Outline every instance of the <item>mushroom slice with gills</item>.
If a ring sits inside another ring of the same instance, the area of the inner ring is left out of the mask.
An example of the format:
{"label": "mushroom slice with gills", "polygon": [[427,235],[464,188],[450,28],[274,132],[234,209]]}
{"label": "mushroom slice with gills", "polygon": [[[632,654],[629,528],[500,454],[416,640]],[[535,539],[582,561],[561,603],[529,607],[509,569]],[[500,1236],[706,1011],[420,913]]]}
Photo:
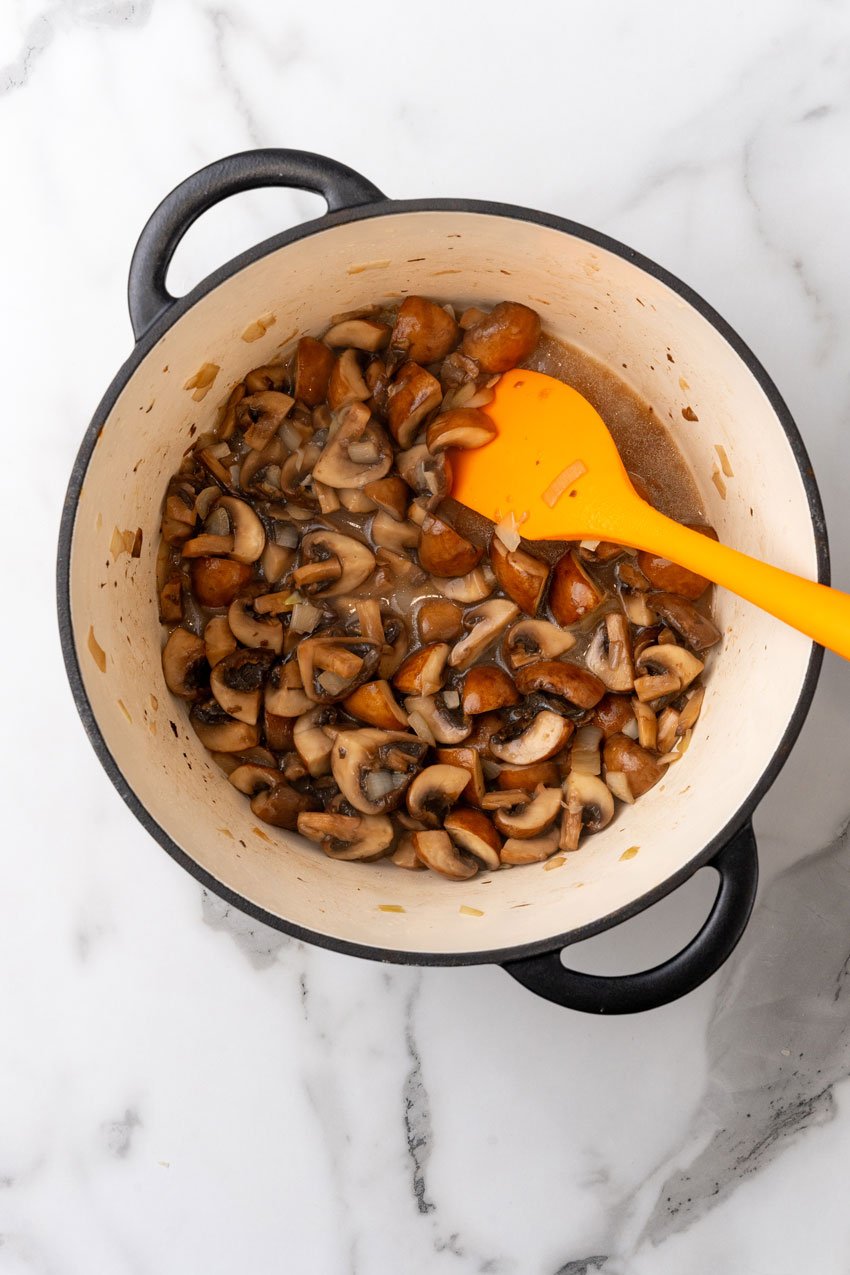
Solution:
{"label": "mushroom slice with gills", "polygon": [[401,663],[392,679],[394,687],[405,695],[430,696],[440,690],[443,684],[450,647],[445,643],[434,643],[414,649]]}
{"label": "mushroom slice with gills", "polygon": [[259,745],[259,730],[257,726],[239,721],[227,715],[212,696],[209,700],[193,705],[190,715],[190,723],[202,744],[211,752],[230,753],[240,753]]}
{"label": "mushroom slice with gills", "polygon": [[566,801],[560,832],[559,849],[572,852],[578,849],[580,839],[583,831],[598,832],[608,825],[613,817],[615,809],[613,796],[607,785],[597,776],[571,771],[563,788]]}
{"label": "mushroom slice with gills", "polygon": [[467,672],[463,683],[462,700],[463,712],[470,716],[491,712],[517,704],[520,697],[512,678],[503,668],[493,664],[475,664]]}
{"label": "mushroom slice with gills", "polygon": [[274,655],[268,651],[239,649],[218,662],[212,670],[210,678],[210,689],[224,711],[238,720],[253,725],[258,721],[262,699],[262,692]]}
{"label": "mushroom slice with gills", "polygon": [[398,553],[403,553],[407,550],[416,548],[420,542],[420,532],[418,527],[410,521],[399,521],[380,509],[373,517],[370,532],[371,538],[376,545]]}
{"label": "mushroom slice with gills", "polygon": [[332,325],[324,335],[323,340],[328,347],[335,348],[351,347],[364,352],[374,353],[384,348],[389,342],[391,329],[388,325],[369,318],[348,318]]}
{"label": "mushroom slice with gills", "polygon": [[449,657],[450,666],[462,671],[475,662],[489,646],[519,614],[517,606],[512,602],[505,599],[493,599],[471,609],[464,615],[464,626],[467,630],[467,634],[455,644]]}
{"label": "mushroom slice with gills", "polygon": [[672,749],[679,734],[678,728],[680,719],[679,713],[669,706],[662,710],[657,719],[656,750],[661,754],[668,754]]}
{"label": "mushroom slice with gills", "polygon": [[721,635],[720,631],[710,618],[700,613],[691,601],[668,593],[653,593],[648,596],[648,601],[653,610],[662,620],[679,634],[693,651],[701,653],[720,641]]}
{"label": "mushroom slice with gills", "polygon": [[509,838],[504,842],[500,854],[501,863],[517,866],[544,861],[552,856],[558,848],[559,835],[557,828],[552,828],[546,832],[536,837],[528,838]]}
{"label": "mushroom slice with gills", "polygon": [[294,404],[294,399],[287,394],[273,390],[267,390],[246,396],[237,405],[235,411],[237,425],[242,430],[246,444],[250,449],[261,451],[266,447],[289,414]]}
{"label": "mushroom slice with gills", "polygon": [[197,602],[203,606],[213,608],[228,606],[252,578],[251,567],[245,563],[222,557],[199,557],[193,559],[190,566],[191,588]]}
{"label": "mushroom slice with gills", "polygon": [[205,626],[203,636],[207,661],[211,669],[220,661],[234,652],[237,646],[236,640],[230,630],[226,617],[222,616],[217,616],[210,619]]}
{"label": "mushroom slice with gills", "polygon": [[658,765],[655,756],[625,735],[613,735],[605,742],[603,756],[607,779],[618,772],[625,776],[632,799],[637,799],[657,783],[665,773],[665,767]]}
{"label": "mushroom slice with gills", "polygon": [[630,723],[635,724],[635,716],[631,701],[628,697],[606,694],[594,708],[591,723],[600,729],[605,739],[614,734],[623,733]]}
{"label": "mushroom slice with gills", "polygon": [[407,788],[420,767],[428,746],[415,735],[394,731],[384,731],[374,728],[364,728],[356,730],[340,730],[333,742],[330,759],[333,776],[343,796],[358,811],[365,814],[382,814],[396,808],[402,801]]}
{"label": "mushroom slice with gills", "polygon": [[497,785],[500,789],[513,790],[521,789],[532,793],[539,787],[557,787],[560,783],[560,772],[556,761],[545,761],[524,766],[503,766],[496,778]]}
{"label": "mushroom slice with gills", "polygon": [[648,602],[646,593],[621,587],[620,594],[620,600],[625,614],[631,624],[637,627],[644,628],[655,624],[657,618],[655,612]]}
{"label": "mushroom slice with gills", "polygon": [[167,687],[174,695],[187,700],[196,700],[205,692],[209,679],[209,668],[204,641],[186,628],[178,627],[171,631],[162,653],[162,668]]}
{"label": "mushroom slice with gills", "polygon": [[424,643],[435,641],[450,641],[461,636],[463,629],[463,616],[460,607],[450,601],[442,599],[428,599],[420,605],[417,615],[417,626],[420,639]]}
{"label": "mushroom slice with gills", "polygon": [[382,679],[374,681],[367,682],[346,696],[342,705],[348,713],[366,724],[383,729],[404,731],[408,726],[407,715],[398,704],[387,681]]}
{"label": "mushroom slice with gills", "polygon": [[442,400],[442,388],[439,381],[424,368],[413,362],[405,362],[387,389],[386,403],[387,420],[391,432],[399,447],[410,448],[424,419],[439,406]]}
{"label": "mushroom slice with gills", "polygon": [[234,537],[230,534],[221,535],[208,533],[203,533],[185,541],[181,547],[181,554],[183,558],[192,560],[204,557],[218,555],[225,556],[232,553],[234,546]]}
{"label": "mushroom slice with gills", "polygon": [[572,722],[551,710],[545,709],[539,711],[526,723],[521,715],[518,719],[522,729],[516,734],[512,723],[508,723],[507,728],[490,739],[490,751],[495,759],[514,765],[526,765],[553,757],[565,746],[573,732],[574,726]]}
{"label": "mushroom slice with gills", "polygon": [[300,339],[296,348],[294,363],[293,391],[296,399],[310,407],[316,407],[323,403],[327,395],[329,382],[335,359],[333,352],[321,342],[306,335]]}
{"label": "mushroom slice with gills", "polygon": [[228,776],[230,782],[237,790],[246,795],[252,796],[263,789],[270,788],[281,781],[281,772],[271,765],[267,765],[243,762],[232,769]]}
{"label": "mushroom slice with gills", "polygon": [[658,720],[654,711],[648,703],[644,703],[636,697],[631,701],[632,710],[638,726],[638,742],[643,749],[655,750],[658,743]]}
{"label": "mushroom slice with gills", "polygon": [[454,579],[435,578],[434,586],[444,597],[462,604],[473,604],[488,598],[493,591],[495,584],[495,577],[487,564],[481,564],[467,574]]}
{"label": "mushroom slice with gills", "polygon": [[585,660],[588,670],[599,678],[607,690],[620,693],[630,692],[634,684],[634,668],[630,630],[626,616],[620,611],[608,613],[597,628],[585,653]]}
{"label": "mushroom slice with gills", "polygon": [[340,412],[340,426],[325,445],[312,469],[314,479],[334,489],[360,489],[370,482],[384,478],[392,466],[393,454],[391,445],[383,430],[372,421],[368,408],[362,403],[351,403]]}
{"label": "mushroom slice with gills", "polygon": [[599,606],[604,599],[604,594],[588,574],[574,550],[570,550],[559,559],[554,568],[549,593],[549,608],[555,621],[560,625],[568,626],[576,623]]}
{"label": "mushroom slice with gills", "polygon": [[296,654],[305,692],[315,703],[331,703],[347,696],[376,672],[380,656],[380,649],[376,644],[367,642],[361,637],[320,635],[300,641]]}
{"label": "mushroom slice with gills", "polygon": [[501,373],[517,366],[530,356],[539,341],[541,329],[540,317],[534,310],[520,303],[507,301],[497,304],[490,312],[465,331],[461,345],[462,352],[477,361],[484,372]]}
{"label": "mushroom slice with gills", "polygon": [[266,543],[266,536],[264,527],[256,513],[246,502],[231,496],[222,496],[214,509],[223,509],[226,513],[230,523],[234,541],[230,556],[238,562],[250,565],[260,558]]}
{"label": "mushroom slice with gills", "polygon": [[406,482],[399,475],[391,474],[386,477],[368,482],[363,488],[364,494],[370,498],[383,513],[401,523],[405,520],[412,493]]}
{"label": "mushroom slice with gills", "polygon": [[390,339],[390,351],[397,357],[406,358],[420,364],[430,364],[442,360],[454,349],[460,337],[460,331],[454,318],[441,305],[420,296],[410,296],[404,300],[398,310]]}
{"label": "mushroom slice with gills", "polygon": [[[245,389],[248,394],[254,394],[268,390],[282,390],[288,379],[287,366],[282,363],[273,363],[256,367],[246,374],[244,382]],[[242,401],[243,395],[238,401]]]}
{"label": "mushroom slice with gills", "polygon": [[315,778],[328,774],[331,769],[330,757],[335,740],[325,727],[336,725],[336,711],[332,706],[322,705],[314,705],[311,709],[297,718],[293,730],[293,743],[296,750],[311,776]]}
{"label": "mushroom slice with gills", "polygon": [[395,592],[421,584],[426,580],[426,576],[417,563],[413,562],[410,558],[380,546],[375,553],[377,568],[374,579],[376,591],[382,594]]}
{"label": "mushroom slice with gills", "polygon": [[401,837],[396,848],[390,857],[394,865],[400,868],[413,871],[426,870],[426,865],[417,857],[413,843],[412,835],[408,832]]}
{"label": "mushroom slice with gills", "polygon": [[498,584],[526,615],[534,617],[539,609],[550,575],[549,565],[520,548],[509,550],[495,533],[491,539],[489,555],[490,563]]}
{"label": "mushroom slice with gills", "polygon": [[283,648],[283,626],[280,620],[270,616],[258,616],[253,609],[253,598],[243,594],[234,599],[228,610],[228,624],[234,636],[244,645],[253,648],[269,650],[279,655]]}
{"label": "mushroom slice with gills", "polygon": [[496,435],[496,427],[489,416],[479,408],[460,407],[451,409],[434,418],[429,425],[426,434],[427,447],[433,453],[442,452],[449,448],[459,448],[465,450],[477,449],[492,441]]}
{"label": "mushroom slice with gills", "polygon": [[424,831],[416,831],[411,834],[416,856],[430,869],[452,880],[468,880],[475,876],[478,870],[478,861],[468,853],[457,846],[446,831],[429,829]]}
{"label": "mushroom slice with gills", "polygon": [[[306,591],[311,593],[321,592],[325,597],[341,596],[360,586],[371,574],[375,566],[375,556],[365,545],[351,537],[339,532],[319,530],[308,533],[302,538],[300,550],[302,564],[322,562],[336,557],[342,566],[342,573],[336,578],[326,582],[320,581]],[[301,592],[305,591],[301,584]]]}
{"label": "mushroom slice with gills", "polygon": [[457,847],[481,862],[483,866],[491,870],[497,870],[500,866],[500,853],[502,841],[491,820],[483,811],[464,807],[452,810],[444,819],[443,827]]}
{"label": "mushroom slice with gills", "polygon": [[380,602],[374,598],[367,599],[355,599],[353,603],[354,611],[356,615],[359,632],[364,639],[382,646],[386,642],[386,637],[383,619],[381,615]]}
{"label": "mushroom slice with gills", "polygon": [[[433,695],[409,696],[405,701],[405,707],[412,719],[416,713],[424,722],[437,744],[460,744],[471,734],[472,724],[460,706],[460,698],[456,692],[440,692]],[[454,696],[451,704],[447,702],[447,696]]]}
{"label": "mushroom slice with gills", "polygon": [[159,590],[159,617],[161,623],[167,625],[180,622],[183,618],[183,578],[181,574],[175,573],[166,580]]}
{"label": "mushroom slice with gills", "polygon": [[391,679],[397,671],[405,658],[409,648],[409,634],[405,622],[398,616],[389,616],[383,621],[384,635],[384,642],[378,672],[380,678]]}
{"label": "mushroom slice with gills", "polygon": [[516,687],[523,696],[538,692],[554,695],[579,708],[591,709],[603,698],[606,688],[602,681],[594,674],[566,660],[543,660],[520,668],[515,675]]}
{"label": "mushroom slice with gills", "polygon": [[549,621],[537,619],[524,619],[513,625],[506,634],[503,644],[503,654],[506,662],[513,671],[540,660],[552,660],[570,650],[575,643],[575,636]]}
{"label": "mushroom slice with gills", "polygon": [[483,550],[455,531],[446,521],[426,512],[418,538],[418,556],[422,568],[431,575],[441,577],[456,577],[466,575],[477,566],[483,555]]}
{"label": "mushroom slice with gills", "polygon": [[309,711],[313,706],[313,702],[306,694],[297,660],[290,659],[286,661],[277,661],[270,670],[265,689],[265,706],[266,712],[285,718],[296,718]]}
{"label": "mushroom slice with gills", "polygon": [[436,828],[443,824],[444,816],[458,801],[468,782],[468,772],[463,768],[442,763],[438,763],[427,767],[419,772],[408,787],[406,799],[408,813],[427,827]]}
{"label": "mushroom slice with gills", "polygon": [[468,784],[460,796],[463,801],[479,808],[486,792],[481,757],[475,747],[463,746],[437,748],[436,755],[438,762],[460,767],[468,772]]}
{"label": "mushroom slice with gills", "polygon": [[703,670],[704,664],[692,653],[673,643],[666,643],[645,648],[638,656],[635,664],[641,675],[634,679],[634,689],[639,699],[644,702],[651,702],[667,695],[675,695],[686,689]]}
{"label": "mushroom slice with gills", "polygon": [[336,813],[318,812],[298,815],[297,831],[308,839],[320,843],[324,852],[331,858],[340,861],[353,861],[369,862],[384,856],[393,843],[394,831],[390,819],[385,816],[349,816]]}
{"label": "mushroom slice with gills", "polygon": [[345,350],[336,358],[330,375],[327,393],[327,402],[334,412],[351,403],[363,402],[370,397],[371,392],[363,376],[355,351],[350,348]]}
{"label": "mushroom slice with gills", "polygon": [[528,839],[539,836],[549,829],[560,813],[562,792],[560,787],[544,787],[539,790],[527,804],[518,807],[497,809],[493,817],[495,825],[501,833],[510,838]]}

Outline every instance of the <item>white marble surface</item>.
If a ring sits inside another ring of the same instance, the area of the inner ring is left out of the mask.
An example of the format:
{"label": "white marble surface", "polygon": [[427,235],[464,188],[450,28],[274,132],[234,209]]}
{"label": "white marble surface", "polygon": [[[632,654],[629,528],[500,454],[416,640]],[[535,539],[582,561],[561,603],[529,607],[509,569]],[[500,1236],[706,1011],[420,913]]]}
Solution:
{"label": "white marble surface", "polygon": [[[0,9],[0,112],[3,402],[8,442],[2,476],[5,700],[0,916],[0,1272],[46,1275],[220,1273],[536,1275],[839,1272],[850,1270],[846,1169],[850,1146],[850,1040],[845,979],[850,942],[848,669],[828,657],[815,706],[793,756],[757,815],[763,877],[752,927],[727,968],[684,1002],[639,1018],[597,1021],[537,1001],[496,969],[389,969],[306,948],[229,911],[166,858],[126,810],[101,771],[76,718],[59,658],[51,580],[59,507],[79,437],[106,384],[131,346],[124,281],[135,238],[151,208],[187,172],[222,154],[260,144],[308,148],[342,158],[396,197],[456,194],[505,199],[562,213],[618,236],[685,277],[729,318],[774,373],[810,448],[826,501],[838,584],[849,587],[850,294],[847,271],[850,9],[840,0],[719,0],[718,4],[479,2],[423,10],[383,4],[274,5],[260,0],[8,0]],[[247,196],[211,213],[188,236],[171,277],[178,291],[242,247],[317,210],[315,198],[277,191]],[[650,915],[594,942],[593,969],[633,969],[673,952],[706,914],[713,886],[705,873]]]}

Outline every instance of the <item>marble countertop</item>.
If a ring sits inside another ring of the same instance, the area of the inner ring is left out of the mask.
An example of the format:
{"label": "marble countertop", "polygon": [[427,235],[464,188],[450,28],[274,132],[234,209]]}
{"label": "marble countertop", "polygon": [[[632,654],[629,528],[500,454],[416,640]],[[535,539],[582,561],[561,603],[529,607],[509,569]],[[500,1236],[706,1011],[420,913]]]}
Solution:
{"label": "marble countertop", "polygon": [[[801,741],[755,818],[763,869],[756,912],[742,944],[722,971],[684,1001],[643,1016],[599,1021],[538,1001],[497,969],[393,969],[309,948],[249,920],[210,895],[163,854],[123,806],[84,739],[61,668],[51,583],[59,509],[78,440],[105,386],[132,346],[124,292],[135,237],[159,198],[192,170],[223,154],[257,145],[294,146],[342,158],[393,196],[466,195],[526,204],[572,217],[624,240],[685,278],[728,318],[775,376],[809,447],[827,507],[837,585],[850,588],[850,404],[847,227],[850,222],[850,8],[827,0],[691,4],[526,2],[519,31],[506,3],[455,5],[437,21],[384,4],[269,5],[260,0],[9,0],[0,13],[0,152],[3,176],[3,393],[9,445],[2,483],[7,608],[2,640],[7,671],[0,931],[0,1273],[51,1275],[310,1271],[310,1275],[537,1275],[844,1272],[850,1268],[845,1172],[850,1150],[848,747],[850,674],[829,656]],[[181,245],[170,282],[180,292],[242,248],[321,209],[315,197],[272,190],[241,197],[205,216]],[[715,885],[706,871],[654,910],[587,945],[584,967],[612,972],[645,967],[678,949],[706,916]]]}

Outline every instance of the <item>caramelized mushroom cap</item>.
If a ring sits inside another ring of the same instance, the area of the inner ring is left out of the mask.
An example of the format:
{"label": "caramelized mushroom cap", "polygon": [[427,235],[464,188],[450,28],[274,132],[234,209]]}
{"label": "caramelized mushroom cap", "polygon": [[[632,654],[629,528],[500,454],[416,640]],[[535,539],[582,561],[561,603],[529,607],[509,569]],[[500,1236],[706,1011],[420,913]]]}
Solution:
{"label": "caramelized mushroom cap", "polygon": [[565,786],[566,805],[560,832],[559,845],[562,850],[574,851],[578,849],[580,838],[583,831],[596,832],[601,830],[612,820],[615,809],[613,797],[610,790],[602,780],[593,775],[572,771],[568,777]]}
{"label": "caramelized mushroom cap", "polygon": [[604,594],[587,573],[574,550],[569,550],[556,564],[553,570],[549,594],[549,607],[553,617],[558,624],[566,626],[574,624],[598,607],[604,599]]}
{"label": "caramelized mushroom cap", "polygon": [[510,551],[495,533],[491,540],[489,555],[491,567],[499,585],[526,615],[535,616],[539,609],[550,575],[550,567],[521,548]]}
{"label": "caramelized mushroom cap", "polygon": [[453,408],[438,416],[429,424],[427,432],[427,447],[433,454],[454,447],[467,450],[481,447],[492,441],[496,434],[496,427],[489,416],[478,408]]}
{"label": "caramelized mushroom cap", "polygon": [[592,724],[602,730],[603,737],[607,739],[612,735],[622,733],[628,724],[634,720],[634,713],[630,699],[626,696],[607,694],[595,706],[591,720]]}
{"label": "caramelized mushroom cap", "polygon": [[464,576],[477,566],[483,555],[483,550],[470,542],[453,529],[445,520],[426,513],[419,536],[418,555],[422,569],[435,576],[446,577]]}
{"label": "caramelized mushroom cap", "polygon": [[658,765],[654,757],[637,743],[624,735],[613,735],[605,742],[603,755],[606,772],[619,772],[625,774],[634,799],[640,797],[662,778],[665,768]]}
{"label": "caramelized mushroom cap", "polygon": [[449,600],[435,599],[428,599],[421,604],[416,617],[419,636],[423,643],[451,641],[461,635],[463,622],[463,614],[459,606]]}
{"label": "caramelized mushroom cap", "polygon": [[475,664],[467,672],[463,683],[462,704],[464,713],[471,716],[494,711],[519,703],[520,697],[513,680],[507,672],[497,665],[491,664]]}
{"label": "caramelized mushroom cap", "polygon": [[406,730],[408,723],[407,715],[398,704],[387,681],[382,679],[362,684],[344,699],[343,706],[351,715],[368,724],[386,730]]}
{"label": "caramelized mushroom cap", "polygon": [[432,695],[442,687],[445,675],[445,669],[450,650],[447,643],[432,643],[415,649],[403,660],[392,679],[394,686],[405,695]]}
{"label": "caramelized mushroom cap", "polygon": [[662,620],[677,632],[694,651],[701,653],[720,641],[721,637],[720,631],[710,618],[698,611],[692,603],[685,599],[670,593],[650,593],[648,600],[650,605]]}
{"label": "caramelized mushroom cap", "polygon": [[169,690],[178,697],[194,701],[200,697],[209,681],[209,668],[203,639],[181,626],[171,632],[162,653],[162,664],[164,677]]}
{"label": "caramelized mushroom cap", "polygon": [[409,814],[424,826],[436,828],[441,826],[445,815],[459,799],[468,781],[468,773],[464,768],[438,762],[423,769],[413,780],[408,788],[406,800]]}
{"label": "caramelized mushroom cap", "polygon": [[549,828],[560,814],[562,793],[560,787],[543,787],[536,792],[531,801],[518,807],[497,809],[494,815],[494,823],[501,833],[507,837],[526,839],[539,836]]}
{"label": "caramelized mushroom cap", "polygon": [[440,830],[426,830],[412,832],[413,845],[417,857],[428,867],[451,880],[467,880],[476,875],[479,863],[472,856],[457,848],[446,831]]}
{"label": "caramelized mushroom cap", "polygon": [[529,307],[515,302],[503,302],[496,305],[490,313],[482,318],[464,333],[461,348],[463,353],[476,360],[485,372],[500,373],[516,367],[531,355],[540,338],[541,326],[539,315]]}
{"label": "caramelized mushroom cap", "polygon": [[366,814],[380,814],[396,808],[403,799],[406,789],[419,769],[428,746],[415,736],[399,732],[364,728],[359,730],[340,730],[336,736],[331,753],[331,770],[342,794],[356,810]]}
{"label": "caramelized mushroom cap", "polygon": [[420,296],[412,296],[405,299],[398,311],[390,340],[390,349],[416,363],[425,364],[434,363],[446,357],[457,343],[460,335],[457,323],[443,307]]}
{"label": "caramelized mushroom cap", "polygon": [[520,693],[524,695],[541,692],[555,695],[578,707],[586,709],[593,708],[603,697],[606,688],[600,679],[588,670],[565,660],[543,660],[520,668],[515,675],[515,682]]}
{"label": "caramelized mushroom cap", "polygon": [[202,744],[211,752],[230,753],[240,753],[259,744],[259,730],[257,726],[238,721],[224,712],[214,698],[193,705],[190,715],[190,722]]}
{"label": "caramelized mushroom cap", "polygon": [[481,862],[487,869],[496,870],[500,867],[500,853],[502,841],[491,820],[483,811],[467,808],[458,808],[447,814],[443,822],[444,829],[457,847]]}
{"label": "caramelized mushroom cap", "polygon": [[411,361],[402,365],[387,390],[386,403],[386,414],[391,433],[400,447],[410,448],[421,424],[429,413],[438,408],[442,400],[442,388],[439,381],[416,362]]}
{"label": "caramelized mushroom cap", "polygon": [[494,758],[516,765],[524,765],[548,759],[560,751],[566,744],[574,730],[574,723],[552,711],[545,709],[538,712],[518,735],[501,734],[491,737],[490,750]]}
{"label": "caramelized mushroom cap", "polygon": [[293,391],[296,399],[313,408],[324,402],[327,395],[329,381],[335,360],[333,352],[321,342],[308,336],[300,339],[296,348]]}
{"label": "caramelized mushroom cap", "polygon": [[554,659],[568,651],[575,643],[575,636],[547,620],[524,619],[513,625],[506,634],[503,644],[503,653],[506,663],[514,670],[542,659]]}
{"label": "caramelized mushroom cap", "polygon": [[[710,581],[658,554],[641,551],[637,557],[637,565],[655,589],[694,601],[702,596],[709,586]],[[690,529],[697,531],[713,539],[718,539],[713,529],[703,526],[690,525]]]}

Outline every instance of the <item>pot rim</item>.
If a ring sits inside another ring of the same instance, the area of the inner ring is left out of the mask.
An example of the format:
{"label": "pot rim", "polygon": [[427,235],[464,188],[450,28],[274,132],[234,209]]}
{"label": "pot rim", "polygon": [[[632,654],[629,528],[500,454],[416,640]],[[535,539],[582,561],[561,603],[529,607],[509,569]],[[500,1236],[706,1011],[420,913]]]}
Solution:
{"label": "pot rim", "polygon": [[217,880],[186,853],[155,820],[123,776],[101,732],[86,692],[78,658],[70,607],[70,566],[78,499],[97,439],[117,400],[140,364],[170,327],[211,291],[241,270],[289,244],[348,223],[397,214],[438,211],[480,214],[535,223],[570,235],[619,256],[670,288],[712,325],[738,355],[764,392],[787,438],[800,473],[814,531],[819,583],[830,583],[830,557],[823,505],[807,450],[792,415],[768,373],[742,338],[698,292],[649,258],[604,233],[557,215],[506,203],[453,198],[411,200],[386,200],[329,213],[266,239],[223,264],[165,310],[141,336],[105,392],[84,435],[71,472],[61,515],[57,563],[57,607],[63,657],[75,704],[91,744],[109,778],[129,809],[158,844],[205,888],[254,919],[299,940],[346,955],[406,965],[455,966],[501,963],[563,949],[632,918],[676,889],[710,861],[751,816],[781,770],[801,730],[813,699],[823,659],[823,649],[814,643],[797,701],[775,752],[751,792],[718,833],[681,868],[652,889],[602,917],[567,932],[516,946],[463,952],[416,952],[358,943],[314,931],[271,914]]}

